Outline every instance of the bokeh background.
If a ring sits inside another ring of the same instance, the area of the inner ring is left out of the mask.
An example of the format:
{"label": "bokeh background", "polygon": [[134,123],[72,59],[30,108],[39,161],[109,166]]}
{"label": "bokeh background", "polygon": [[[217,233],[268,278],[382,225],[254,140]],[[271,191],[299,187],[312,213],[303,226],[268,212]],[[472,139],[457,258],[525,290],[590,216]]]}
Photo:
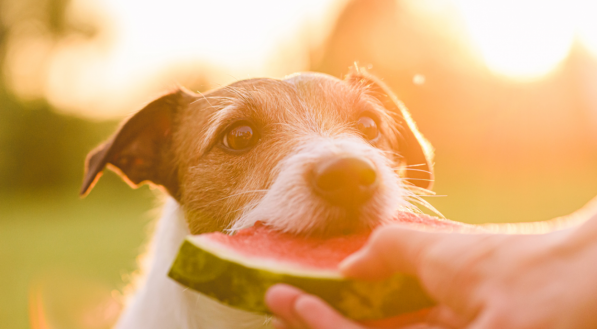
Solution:
{"label": "bokeh background", "polygon": [[221,0],[0,0],[0,328],[109,328],[119,314],[121,290],[134,272],[137,256],[147,238],[160,195],[146,186],[134,191],[109,172],[85,200],[77,196],[86,153],[111,134],[121,120],[176,83],[197,91],[219,87],[236,80],[258,76],[279,77],[298,71],[313,70],[341,77],[355,61],[384,79],[410,109],[421,130],[436,148],[436,196],[427,199],[448,218],[469,223],[542,221],[572,212],[597,194],[597,3],[589,0]]}

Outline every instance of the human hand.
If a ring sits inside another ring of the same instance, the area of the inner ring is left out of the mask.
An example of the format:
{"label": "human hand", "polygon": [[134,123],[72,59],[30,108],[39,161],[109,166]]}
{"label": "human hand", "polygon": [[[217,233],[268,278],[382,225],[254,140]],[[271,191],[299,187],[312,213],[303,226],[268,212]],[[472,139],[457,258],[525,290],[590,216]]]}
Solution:
{"label": "human hand", "polygon": [[[539,235],[469,234],[461,233],[435,233],[419,231],[399,226],[388,226],[375,231],[366,246],[343,263],[342,272],[348,276],[369,279],[379,279],[387,277],[396,272],[403,272],[418,276],[424,288],[438,303],[426,320],[427,324],[440,328],[597,328],[597,320],[593,313],[597,308],[597,216],[575,231],[571,230]],[[272,310],[279,318],[276,324],[277,328],[310,328],[315,329],[366,328],[356,323],[345,319],[320,300],[292,288],[278,286],[269,290],[266,300]]]}
{"label": "human hand", "polygon": [[[279,284],[270,288],[266,295],[266,302],[272,312],[279,317],[273,319],[274,328],[283,329],[300,329],[304,328],[319,329],[339,328],[346,329],[393,328],[405,328],[404,326],[423,322],[430,309],[427,309],[405,315],[378,321],[366,321],[358,323],[345,318],[337,311],[328,305],[322,300],[315,296],[307,294],[297,288],[284,284]],[[416,329],[424,329],[428,327],[417,326]]]}

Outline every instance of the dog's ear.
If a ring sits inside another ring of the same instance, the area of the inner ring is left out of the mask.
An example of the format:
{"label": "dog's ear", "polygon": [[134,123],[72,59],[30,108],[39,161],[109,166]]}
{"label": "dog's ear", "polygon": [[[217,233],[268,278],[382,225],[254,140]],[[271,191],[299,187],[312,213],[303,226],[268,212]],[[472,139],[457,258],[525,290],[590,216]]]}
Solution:
{"label": "dog's ear", "polygon": [[85,173],[80,195],[85,196],[93,187],[101,175],[106,166],[118,173],[131,187],[137,187],[145,182],[150,182],[164,187],[172,196],[176,197],[178,192],[177,168],[174,162],[174,154],[171,146],[174,123],[177,111],[191,95],[182,89],[178,89],[153,101],[125,122],[112,138],[89,153],[86,160]]}
{"label": "dog's ear", "polygon": [[398,125],[398,129],[400,133],[399,153],[403,156],[406,163],[405,174],[407,181],[416,186],[426,189],[431,189],[433,182],[433,150],[430,144],[421,134],[418,130],[407,109],[397,98],[386,85],[377,78],[362,69],[356,68],[347,75],[345,80],[350,84],[357,85],[366,89],[369,95],[373,96],[382,103],[385,108],[393,113]]}

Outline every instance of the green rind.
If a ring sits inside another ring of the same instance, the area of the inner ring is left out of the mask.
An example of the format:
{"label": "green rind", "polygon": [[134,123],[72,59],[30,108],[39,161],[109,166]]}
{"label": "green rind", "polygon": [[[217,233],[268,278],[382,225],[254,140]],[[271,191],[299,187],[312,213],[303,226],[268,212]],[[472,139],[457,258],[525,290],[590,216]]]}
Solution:
{"label": "green rind", "polygon": [[398,274],[384,281],[367,281],[339,278],[319,278],[278,273],[245,266],[219,257],[194,245],[191,241],[185,240],[169,273],[171,278],[186,286],[213,298],[225,304],[248,311],[263,313],[270,313],[264,302],[264,296],[268,288],[277,283],[285,283],[298,287],[306,292],[320,297],[347,317],[357,320],[373,320],[391,317],[433,306],[434,302],[428,297],[413,277]]}

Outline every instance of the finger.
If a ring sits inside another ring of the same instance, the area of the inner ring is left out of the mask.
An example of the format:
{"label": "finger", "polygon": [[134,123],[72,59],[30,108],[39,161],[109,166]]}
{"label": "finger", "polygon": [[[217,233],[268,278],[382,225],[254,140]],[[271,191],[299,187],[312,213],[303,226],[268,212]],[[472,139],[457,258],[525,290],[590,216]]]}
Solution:
{"label": "finger", "polygon": [[428,308],[417,311],[388,318],[377,320],[369,320],[357,321],[362,325],[369,328],[407,328],[407,326],[412,326],[418,324],[423,324],[428,318],[429,314],[434,308]]}
{"label": "finger", "polygon": [[386,278],[398,271],[411,274],[416,274],[418,265],[421,258],[420,256],[424,251],[440,241],[445,236],[439,233],[434,233],[419,231],[396,225],[391,225],[380,228],[374,232],[367,243],[362,249],[345,259],[340,265],[340,271],[346,276],[367,279],[381,279]]}
{"label": "finger", "polygon": [[399,272],[416,275],[425,289],[435,301],[451,306],[454,311],[464,315],[469,316],[475,313],[480,304],[479,300],[472,297],[476,292],[478,282],[486,275],[493,271],[486,269],[487,261],[498,246],[504,243],[505,236],[496,234],[482,234],[430,232],[410,229],[403,226],[394,225],[381,228],[374,232],[365,247],[345,260],[340,267],[341,272],[346,276],[373,280],[386,278],[394,273]]}
{"label": "finger", "polygon": [[[388,225],[380,228],[373,232],[365,246],[360,250],[348,257],[340,264],[339,269],[345,276],[369,279],[378,279],[385,278],[394,273],[399,272],[416,275],[420,274],[422,269],[429,265],[440,266],[437,270],[447,270],[451,272],[456,269],[454,265],[463,265],[464,256],[477,255],[479,250],[484,251],[495,246],[497,239],[488,239],[492,234],[445,232],[432,232],[417,230],[401,225]],[[493,237],[500,236],[494,233]]]}
{"label": "finger", "polygon": [[347,319],[319,298],[314,296],[305,294],[300,296],[295,303],[295,311],[302,321],[310,329],[336,329],[340,328],[345,329],[365,329],[365,328]]}
{"label": "finger", "polygon": [[485,312],[481,314],[473,321],[472,321],[470,325],[465,328],[468,329],[491,329],[504,328],[506,327],[500,325],[495,319],[495,318],[492,314],[488,312]]}
{"label": "finger", "polygon": [[443,305],[438,305],[429,313],[426,322],[431,325],[439,326],[452,329],[463,328],[466,326],[467,322],[464,318],[455,312],[447,306]]}
{"label": "finger", "polygon": [[268,289],[264,298],[267,306],[279,319],[277,321],[283,323],[279,324],[291,328],[301,328],[303,324],[299,317],[295,313],[295,303],[298,298],[305,293],[298,289],[289,285],[281,284],[276,284]]}

